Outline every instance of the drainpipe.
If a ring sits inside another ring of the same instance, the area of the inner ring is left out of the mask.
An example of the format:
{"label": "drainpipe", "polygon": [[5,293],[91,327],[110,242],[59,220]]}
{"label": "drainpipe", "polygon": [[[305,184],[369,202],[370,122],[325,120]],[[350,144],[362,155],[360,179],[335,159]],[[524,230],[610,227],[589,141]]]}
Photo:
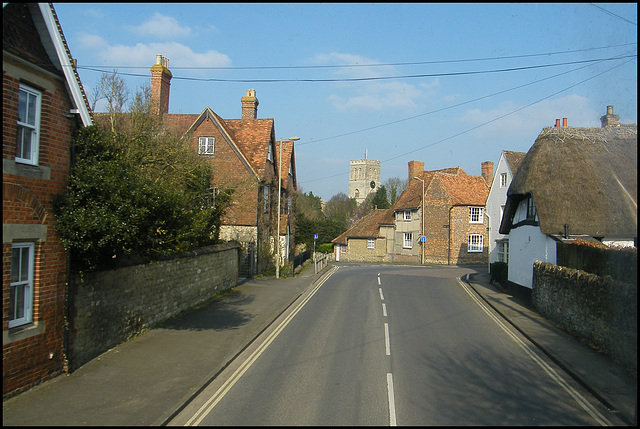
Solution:
{"label": "drainpipe", "polygon": [[490,273],[490,264],[491,266],[490,257],[491,244],[490,233],[490,217],[486,212],[486,207],[485,210],[485,215],[487,219],[487,231],[488,251],[488,273]]}
{"label": "drainpipe", "polygon": [[448,254],[448,265],[451,265],[451,251],[452,233],[453,225],[451,212],[453,208],[453,206],[452,205],[449,209],[449,233]]}

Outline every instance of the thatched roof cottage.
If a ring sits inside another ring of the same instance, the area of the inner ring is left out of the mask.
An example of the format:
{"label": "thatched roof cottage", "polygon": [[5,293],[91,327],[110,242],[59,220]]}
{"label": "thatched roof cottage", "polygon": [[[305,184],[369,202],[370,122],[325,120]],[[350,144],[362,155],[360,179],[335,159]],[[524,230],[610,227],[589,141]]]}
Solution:
{"label": "thatched roof cottage", "polygon": [[602,117],[602,128],[553,127],[544,129],[522,161],[508,190],[505,211],[499,230],[501,234],[510,234],[509,265],[509,281],[531,288],[533,261],[538,260],[556,264],[556,241],[576,237],[594,239],[606,244],[636,245],[637,233],[637,125],[619,124],[610,105],[607,114]]}

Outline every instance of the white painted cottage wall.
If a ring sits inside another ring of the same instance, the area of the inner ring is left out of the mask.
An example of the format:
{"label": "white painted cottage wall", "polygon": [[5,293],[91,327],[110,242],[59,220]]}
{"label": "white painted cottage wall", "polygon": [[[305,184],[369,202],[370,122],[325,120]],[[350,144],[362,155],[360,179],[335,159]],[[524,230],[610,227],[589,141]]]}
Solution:
{"label": "white painted cottage wall", "polygon": [[[507,191],[512,180],[512,174],[508,165],[504,152],[502,152],[493,180],[491,188],[486,205],[486,210],[489,217],[490,236],[489,251],[489,263],[497,262],[498,252],[495,240],[499,240],[509,236],[508,235],[500,234],[499,229],[501,221],[501,207],[506,204],[507,196]],[[500,186],[501,182],[500,177],[502,173],[507,173],[507,181],[504,187]]]}
{"label": "white painted cottage wall", "polygon": [[533,277],[533,265],[535,261],[549,262],[553,264],[557,263],[556,241],[542,233],[539,226],[534,226],[526,225],[511,230],[509,236],[510,243],[509,248],[508,280],[517,284],[531,289]]}

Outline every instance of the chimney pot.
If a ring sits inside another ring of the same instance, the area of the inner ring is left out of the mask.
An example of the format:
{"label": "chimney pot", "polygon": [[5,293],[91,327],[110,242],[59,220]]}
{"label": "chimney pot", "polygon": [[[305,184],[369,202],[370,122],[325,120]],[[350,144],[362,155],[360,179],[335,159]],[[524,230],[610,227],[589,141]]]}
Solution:
{"label": "chimney pot", "polygon": [[157,54],[155,63],[151,68],[151,104],[152,112],[159,115],[168,113],[170,83],[172,76],[171,72],[168,69],[168,59],[163,57],[161,54]]}
{"label": "chimney pot", "polygon": [[555,127],[560,127],[560,119],[556,119]]}
{"label": "chimney pot", "polygon": [[250,89],[246,91],[246,96],[241,98],[242,110],[242,119],[257,119],[257,106],[259,105],[259,101],[256,97],[256,93],[255,89]]}
{"label": "chimney pot", "polygon": [[567,127],[567,118],[563,118],[563,122],[562,125],[563,127]]}

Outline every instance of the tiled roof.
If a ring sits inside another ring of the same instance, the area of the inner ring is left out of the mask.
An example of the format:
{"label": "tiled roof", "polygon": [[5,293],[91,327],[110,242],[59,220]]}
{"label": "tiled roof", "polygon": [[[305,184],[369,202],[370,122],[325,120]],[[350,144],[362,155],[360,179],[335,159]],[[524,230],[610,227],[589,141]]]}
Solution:
{"label": "tiled roof", "polygon": [[201,119],[205,116],[210,115],[220,126],[227,135],[231,138],[232,142],[246,159],[254,170],[260,177],[264,177],[269,146],[273,138],[274,132],[274,118],[260,119],[224,119],[219,116],[209,108],[205,108],[201,114],[163,114],[163,122],[167,127],[175,130],[183,134],[196,127]]}
{"label": "tiled roof", "polygon": [[279,159],[280,153],[280,149],[279,145],[282,144],[282,167],[281,172],[282,182],[282,186],[285,190],[288,186],[288,181],[290,165],[293,171],[294,185],[295,189],[295,182],[296,178],[295,171],[295,161],[293,155],[294,145],[293,141],[286,140],[284,141],[281,140],[276,142],[276,152],[274,158],[277,166],[281,165]]}
{"label": "tiled roof", "polygon": [[347,238],[379,238],[379,230],[381,225],[392,225],[394,222],[394,211],[391,209],[378,209],[371,212],[361,219],[353,226],[344,233],[332,241],[332,243],[341,244],[346,244]]}
{"label": "tiled roof", "polygon": [[268,151],[274,134],[274,121],[272,117],[268,119],[240,119],[222,120],[238,147],[259,175],[264,178]]}
{"label": "tiled roof", "polygon": [[486,202],[489,193],[489,189],[483,177],[478,176],[460,175],[438,174],[438,179],[441,180],[450,196],[452,205],[463,205],[484,206]]}
{"label": "tiled roof", "polygon": [[[397,210],[417,209],[421,206],[422,196],[421,198],[422,188],[422,182],[414,179],[409,181],[407,189],[404,191],[392,207],[392,209]],[[427,190],[435,174],[463,175],[468,176],[459,166],[454,168],[450,168],[438,170],[422,171],[420,174],[420,178],[425,181],[424,185],[426,191]]]}

